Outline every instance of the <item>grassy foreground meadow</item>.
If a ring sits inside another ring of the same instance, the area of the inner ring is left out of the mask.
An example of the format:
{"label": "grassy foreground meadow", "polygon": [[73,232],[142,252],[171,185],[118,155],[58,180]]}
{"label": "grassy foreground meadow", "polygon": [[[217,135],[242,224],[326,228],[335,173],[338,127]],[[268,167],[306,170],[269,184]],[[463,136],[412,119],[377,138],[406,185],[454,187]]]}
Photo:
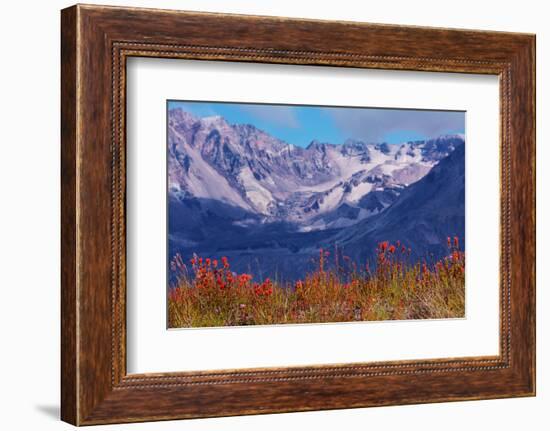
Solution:
{"label": "grassy foreground meadow", "polygon": [[227,258],[213,259],[194,256],[188,266],[178,254],[171,262],[171,269],[176,275],[177,282],[170,287],[168,297],[168,323],[170,328],[189,327],[211,327],[293,323],[312,323],[449,318],[463,317],[465,309],[465,254],[460,250],[458,238],[447,239],[448,256],[432,264],[421,262],[409,262],[410,250],[398,241],[394,244],[385,241],[380,243],[376,250],[377,262],[373,270],[367,264],[362,269],[354,265],[337,264],[328,269],[329,251],[320,249],[317,270],[293,284],[282,285],[269,279],[257,283],[251,274],[233,272]]}

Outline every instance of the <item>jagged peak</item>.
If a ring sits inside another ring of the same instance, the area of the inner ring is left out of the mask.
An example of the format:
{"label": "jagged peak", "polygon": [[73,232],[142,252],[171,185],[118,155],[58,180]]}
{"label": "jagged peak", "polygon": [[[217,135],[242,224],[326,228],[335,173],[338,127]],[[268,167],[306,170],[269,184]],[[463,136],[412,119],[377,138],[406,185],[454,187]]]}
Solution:
{"label": "jagged peak", "polygon": [[205,125],[228,125],[228,124],[223,116],[217,115],[211,115],[213,116],[202,117],[201,119],[201,123]]}
{"label": "jagged peak", "polygon": [[177,107],[169,109],[169,118],[174,119],[182,120],[186,122],[187,123],[194,123],[200,120],[199,118],[192,114],[188,111],[180,107]]}
{"label": "jagged peak", "polygon": [[324,142],[320,142],[319,140],[315,139],[311,141],[306,148],[306,150],[315,149],[325,149],[326,147],[331,145],[331,144]]}
{"label": "jagged peak", "polygon": [[351,145],[364,144],[364,142],[360,140],[353,138],[348,138],[344,141],[343,145]]}

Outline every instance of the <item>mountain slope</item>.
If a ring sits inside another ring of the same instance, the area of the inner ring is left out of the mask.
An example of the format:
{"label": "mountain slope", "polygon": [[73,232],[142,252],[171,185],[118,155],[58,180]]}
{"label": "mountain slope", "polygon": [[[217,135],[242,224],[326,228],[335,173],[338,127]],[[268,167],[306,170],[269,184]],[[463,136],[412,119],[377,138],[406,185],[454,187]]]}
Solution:
{"label": "mountain slope", "polygon": [[399,240],[412,248],[415,257],[428,257],[432,252],[436,257],[447,253],[446,236],[459,236],[461,243],[464,244],[465,219],[465,145],[461,144],[447,157],[438,164],[423,178],[405,190],[390,208],[378,216],[367,221],[361,222],[349,229],[341,232],[331,240],[339,243],[349,254],[359,259],[366,259],[378,242],[384,240],[395,241]]}
{"label": "mountain slope", "polygon": [[351,139],[340,145],[336,145],[314,141],[306,148],[297,147],[279,140],[250,125],[230,125],[221,117],[198,118],[180,109],[169,110],[168,152],[169,192],[171,198],[181,201],[194,198],[219,201],[257,216],[260,223],[291,222],[301,231],[308,231],[349,226],[379,213],[391,204],[405,187],[419,180],[439,161],[464,140],[461,136],[449,136],[427,141],[409,142],[402,145],[370,144]]}

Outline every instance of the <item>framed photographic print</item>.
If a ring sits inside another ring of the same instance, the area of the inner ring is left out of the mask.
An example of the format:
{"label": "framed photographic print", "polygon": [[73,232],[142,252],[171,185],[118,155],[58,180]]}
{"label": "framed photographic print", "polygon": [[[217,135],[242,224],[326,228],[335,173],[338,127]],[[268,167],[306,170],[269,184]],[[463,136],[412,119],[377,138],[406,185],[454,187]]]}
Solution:
{"label": "framed photographic print", "polygon": [[80,425],[526,396],[535,395],[535,39],[534,35],[81,5],[62,10],[62,420]]}
{"label": "framed photographic print", "polygon": [[[465,317],[465,257],[463,252],[465,209],[465,112],[367,108],[182,101],[167,101],[168,212],[168,257],[169,261],[168,328],[419,319]],[[423,130],[435,135],[430,139],[421,134]],[[345,133],[354,134],[353,138],[342,139]],[[360,136],[369,139],[370,143],[356,139]]]}

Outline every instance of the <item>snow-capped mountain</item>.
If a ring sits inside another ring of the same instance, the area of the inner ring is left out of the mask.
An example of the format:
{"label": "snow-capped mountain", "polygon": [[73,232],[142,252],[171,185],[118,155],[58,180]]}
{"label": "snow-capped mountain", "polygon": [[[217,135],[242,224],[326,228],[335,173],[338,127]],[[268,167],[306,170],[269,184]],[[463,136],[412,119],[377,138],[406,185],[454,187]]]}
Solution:
{"label": "snow-capped mountain", "polygon": [[180,108],[169,110],[168,143],[169,196],[174,205],[187,205],[193,200],[212,214],[223,216],[229,213],[240,215],[230,218],[233,226],[249,226],[254,224],[281,223],[293,225],[296,231],[303,232],[348,227],[382,212],[393,203],[405,188],[421,179],[442,159],[449,155],[465,139],[460,135],[451,135],[425,141],[406,142],[401,145],[375,144],[350,139],[340,145],[312,141],[306,149],[286,143],[250,125],[230,125],[220,116],[197,118]]}

